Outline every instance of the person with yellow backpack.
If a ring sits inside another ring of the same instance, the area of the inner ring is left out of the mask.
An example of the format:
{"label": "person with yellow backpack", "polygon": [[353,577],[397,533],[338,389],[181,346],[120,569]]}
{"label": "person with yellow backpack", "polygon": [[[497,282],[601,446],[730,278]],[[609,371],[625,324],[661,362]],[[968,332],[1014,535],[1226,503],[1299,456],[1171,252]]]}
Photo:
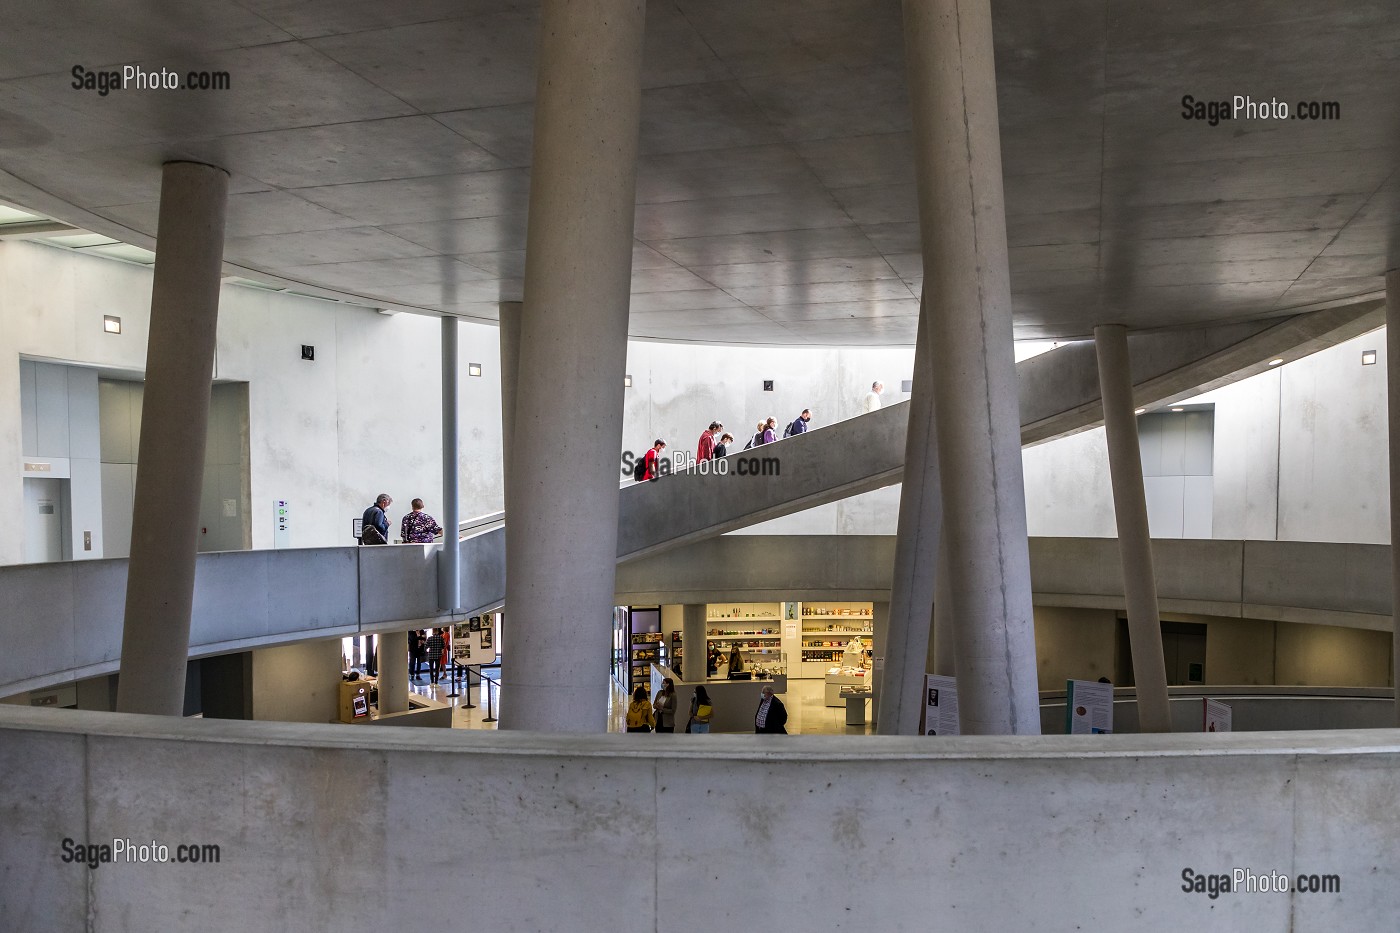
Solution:
{"label": "person with yellow backpack", "polygon": [[626,716],[626,731],[630,733],[635,732],[651,732],[654,725],[654,718],[646,687],[638,684],[633,694]]}
{"label": "person with yellow backpack", "polygon": [[693,734],[700,733],[709,733],[711,729],[711,721],[713,717],[713,708],[705,686],[697,686],[691,703],[690,716],[686,731]]}

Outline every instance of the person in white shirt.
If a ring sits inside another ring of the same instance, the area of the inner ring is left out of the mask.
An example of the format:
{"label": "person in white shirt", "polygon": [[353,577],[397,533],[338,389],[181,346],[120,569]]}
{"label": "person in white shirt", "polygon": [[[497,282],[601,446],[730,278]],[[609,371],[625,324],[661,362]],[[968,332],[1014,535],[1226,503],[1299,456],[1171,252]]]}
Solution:
{"label": "person in white shirt", "polygon": [[872,384],[871,391],[864,399],[864,412],[869,413],[878,410],[881,406],[880,394],[883,388],[883,384],[877,380]]}

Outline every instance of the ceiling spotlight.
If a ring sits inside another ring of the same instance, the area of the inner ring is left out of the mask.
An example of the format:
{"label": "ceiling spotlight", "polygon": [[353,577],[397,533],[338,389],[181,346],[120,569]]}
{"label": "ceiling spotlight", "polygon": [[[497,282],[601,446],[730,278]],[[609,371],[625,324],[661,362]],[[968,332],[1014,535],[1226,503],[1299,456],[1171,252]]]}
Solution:
{"label": "ceiling spotlight", "polygon": [[1377,361],[1377,351],[1373,350],[1364,350],[1362,353],[1362,365],[1374,365]]}
{"label": "ceiling spotlight", "polygon": [[103,331],[110,334],[121,334],[121,317],[110,315],[104,315],[103,324]]}
{"label": "ceiling spotlight", "polygon": [[478,363],[469,363],[468,368],[468,375],[472,377],[478,377],[482,375],[482,364]]}
{"label": "ceiling spotlight", "polygon": [[1281,358],[1276,358],[1269,361],[1268,364],[1271,367],[1279,365],[1285,361]]}
{"label": "ceiling spotlight", "polygon": [[1177,413],[1183,412],[1186,410],[1182,407],[1172,407],[1170,411]]}
{"label": "ceiling spotlight", "polygon": [[1146,408],[1138,408],[1134,410],[1136,415],[1140,415],[1146,412]]}

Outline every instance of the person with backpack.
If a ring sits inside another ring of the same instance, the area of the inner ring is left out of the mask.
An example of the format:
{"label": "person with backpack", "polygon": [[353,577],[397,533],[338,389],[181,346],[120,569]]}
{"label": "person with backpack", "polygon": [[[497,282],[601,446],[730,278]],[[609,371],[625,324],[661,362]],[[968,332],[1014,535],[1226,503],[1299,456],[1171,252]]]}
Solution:
{"label": "person with backpack", "polygon": [[660,478],[659,465],[660,452],[667,446],[664,440],[657,438],[654,443],[653,448],[647,452],[642,462],[644,468],[640,479],[654,481]]}
{"label": "person with backpack", "polygon": [[798,418],[785,427],[784,432],[784,438],[801,434],[806,432],[808,428],[808,423],[812,417],[809,409],[804,409]]}
{"label": "person with backpack", "polygon": [[376,498],[374,503],[363,512],[360,541],[361,545],[383,545],[388,544],[388,528],[387,509],[392,503],[392,498],[386,493],[381,493]]}
{"label": "person with backpack", "polygon": [[762,437],[762,444],[774,443],[777,439],[776,428],[776,419],[771,416],[766,421],[763,428]]}
{"label": "person with backpack", "polygon": [[763,437],[765,425],[765,422],[761,421],[756,424],[756,431],[746,445],[744,449],[749,450],[764,443]]}

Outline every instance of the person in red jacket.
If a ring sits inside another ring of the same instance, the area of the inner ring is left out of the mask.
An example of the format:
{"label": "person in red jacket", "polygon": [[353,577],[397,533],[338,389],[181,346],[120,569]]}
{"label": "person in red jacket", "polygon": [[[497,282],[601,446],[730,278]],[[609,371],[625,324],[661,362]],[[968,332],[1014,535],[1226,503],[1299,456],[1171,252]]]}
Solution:
{"label": "person in red jacket", "polygon": [[659,478],[659,462],[660,452],[665,449],[666,443],[661,439],[656,439],[653,448],[648,451],[645,456],[645,467],[644,480],[655,480]]}
{"label": "person in red jacket", "polygon": [[702,433],[699,439],[696,461],[701,462],[714,459],[715,439],[723,426],[717,422],[712,422],[706,431]]}

